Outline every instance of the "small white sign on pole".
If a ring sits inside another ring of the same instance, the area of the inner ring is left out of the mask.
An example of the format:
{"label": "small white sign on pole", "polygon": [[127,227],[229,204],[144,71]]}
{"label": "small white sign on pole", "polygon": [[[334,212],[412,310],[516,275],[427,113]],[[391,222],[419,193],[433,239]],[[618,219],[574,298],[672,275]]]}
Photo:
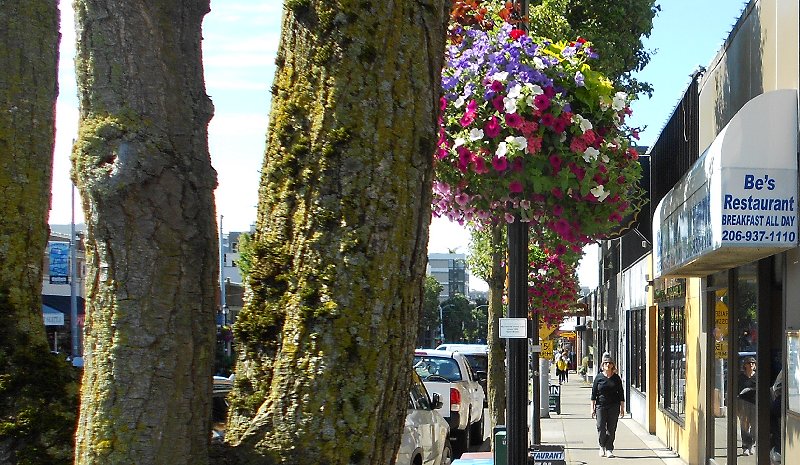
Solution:
{"label": "small white sign on pole", "polygon": [[499,338],[528,338],[528,322],[527,318],[499,318]]}

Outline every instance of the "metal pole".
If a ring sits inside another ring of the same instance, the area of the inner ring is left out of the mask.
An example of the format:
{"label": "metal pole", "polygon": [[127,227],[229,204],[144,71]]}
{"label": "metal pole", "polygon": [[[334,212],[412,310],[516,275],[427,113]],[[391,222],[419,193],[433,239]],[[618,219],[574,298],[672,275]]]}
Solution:
{"label": "metal pole", "polygon": [[[224,309],[226,305],[226,292],[224,278],[224,266],[225,262],[224,255],[223,228],[223,215],[220,215],[219,230],[219,272],[220,294],[220,311],[225,319]],[[223,320],[223,325],[227,323]]]}
{"label": "metal pole", "polygon": [[444,342],[443,322],[443,309],[441,304],[438,305],[439,309],[440,325],[440,338],[441,342],[439,343],[443,344],[445,341]]}
{"label": "metal pole", "polygon": [[[507,421],[508,465],[526,465],[528,453],[527,411],[528,407],[528,373],[527,348],[528,340],[523,338],[508,338],[507,365],[508,370],[507,395]],[[508,311],[509,318],[528,318],[527,291],[528,257],[528,224],[518,220],[508,225],[509,300]],[[534,413],[537,409],[538,402],[534,391]]]}
{"label": "metal pole", "polygon": [[75,187],[73,184],[71,192],[71,217],[70,248],[70,303],[71,307],[70,318],[71,342],[71,355],[73,359],[77,357],[81,356],[80,343],[78,328],[77,295],[77,256],[75,236],[76,235],[75,226]]}

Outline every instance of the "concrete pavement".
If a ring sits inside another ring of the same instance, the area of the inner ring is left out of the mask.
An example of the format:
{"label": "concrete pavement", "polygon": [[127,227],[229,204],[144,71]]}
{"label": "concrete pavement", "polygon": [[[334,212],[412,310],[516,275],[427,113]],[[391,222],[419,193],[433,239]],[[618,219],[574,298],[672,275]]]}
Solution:
{"label": "concrete pavement", "polygon": [[[596,424],[590,413],[591,399],[591,385],[583,381],[578,374],[570,373],[570,383],[561,384],[561,414],[550,413],[550,418],[541,418],[542,444],[565,445],[566,464],[610,464],[616,461],[647,465],[687,465],[673,451],[669,449],[655,436],[648,433],[640,424],[628,417],[620,419],[616,433],[614,458],[599,457]],[[551,377],[550,384],[557,383],[557,379]]]}
{"label": "concrete pavement", "polygon": [[[570,382],[562,385],[561,392],[561,414],[550,413],[550,418],[541,418],[542,445],[563,445],[565,449],[565,461],[567,465],[610,465],[616,462],[640,465],[687,465],[673,451],[669,449],[655,436],[650,434],[638,423],[628,417],[620,420],[616,434],[614,458],[599,457],[596,424],[590,413],[590,405],[591,385],[583,381],[579,375],[570,373]],[[454,461],[452,465],[493,465],[492,454],[486,452],[466,453],[458,460]],[[558,384],[557,378],[551,376],[550,384]]]}

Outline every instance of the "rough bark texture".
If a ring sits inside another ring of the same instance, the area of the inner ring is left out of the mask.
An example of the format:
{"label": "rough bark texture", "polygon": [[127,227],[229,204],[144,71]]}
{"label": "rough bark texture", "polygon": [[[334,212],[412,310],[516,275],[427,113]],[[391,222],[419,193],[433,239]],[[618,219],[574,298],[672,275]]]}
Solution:
{"label": "rough bark texture", "polygon": [[256,234],[256,258],[249,278],[253,296],[237,320],[235,331],[240,346],[232,410],[227,438],[244,464],[392,464],[405,416],[413,350],[421,306],[430,213],[432,165],[448,2],[419,0],[410,2],[287,0],[274,85],[267,150],[262,175]]}
{"label": "rough bark texture", "polygon": [[[491,416],[491,422],[492,432],[496,425],[505,425],[506,391],[506,385],[505,346],[499,336],[499,318],[504,317],[503,304],[503,299],[506,277],[504,262],[506,246],[503,231],[504,225],[496,225],[491,230],[491,267],[490,276],[487,280],[489,291],[488,341],[489,345],[488,366],[489,370],[487,382],[488,391],[488,405]],[[492,443],[495,437],[492,435]]]}
{"label": "rough bark texture", "polygon": [[218,266],[216,225],[212,194],[217,182],[207,147],[207,126],[214,110],[204,88],[201,53],[201,21],[209,9],[209,0],[168,1],[81,0],[75,1],[78,36],[76,65],[80,102],[80,130],[73,154],[73,175],[78,181],[88,225],[87,316],[85,346],[85,366],[76,449],[76,464],[207,464]]}
{"label": "rough bark texture", "polygon": [[41,299],[43,258],[48,236],[47,223],[55,130],[54,110],[57,91],[58,33],[58,11],[54,1],[0,1],[0,264],[0,410],[0,464],[66,464],[72,460],[71,440],[75,417],[76,386],[70,366],[50,355],[43,324]]}

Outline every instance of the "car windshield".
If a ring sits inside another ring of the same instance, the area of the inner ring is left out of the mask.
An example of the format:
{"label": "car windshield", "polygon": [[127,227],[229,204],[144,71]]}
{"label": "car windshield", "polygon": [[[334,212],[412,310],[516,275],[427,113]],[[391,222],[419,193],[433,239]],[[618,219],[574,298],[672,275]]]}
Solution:
{"label": "car windshield", "polygon": [[414,359],[414,368],[423,381],[435,381],[437,377],[443,378],[449,381],[458,381],[462,379],[461,373],[457,363],[453,359],[444,357],[416,356]]}

